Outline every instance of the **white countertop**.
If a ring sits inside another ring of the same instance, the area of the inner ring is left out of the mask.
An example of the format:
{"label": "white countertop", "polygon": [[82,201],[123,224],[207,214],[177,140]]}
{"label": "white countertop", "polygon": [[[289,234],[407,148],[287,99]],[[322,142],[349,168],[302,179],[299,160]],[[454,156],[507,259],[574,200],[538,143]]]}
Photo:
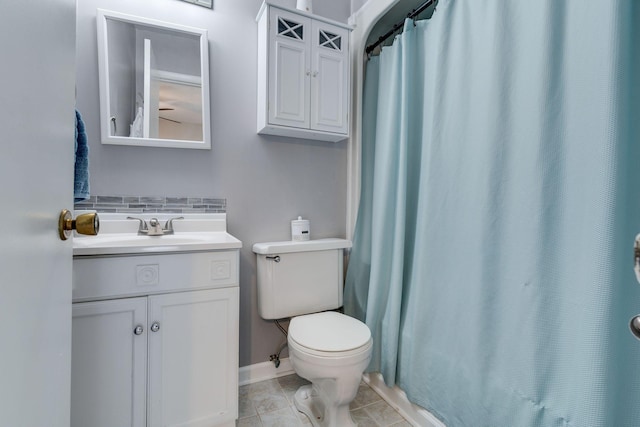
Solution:
{"label": "white countertop", "polygon": [[226,232],[226,214],[167,214],[163,213],[153,214],[129,214],[144,219],[157,218],[163,225],[167,219],[178,216],[185,216],[184,220],[177,220],[173,221],[174,234],[155,236],[137,235],[139,221],[126,219],[127,214],[120,214],[100,213],[100,230],[98,236],[83,236],[75,234],[73,240],[73,256],[84,256],[134,254],[139,255],[157,253],[224,250],[242,248],[242,242],[233,236]]}

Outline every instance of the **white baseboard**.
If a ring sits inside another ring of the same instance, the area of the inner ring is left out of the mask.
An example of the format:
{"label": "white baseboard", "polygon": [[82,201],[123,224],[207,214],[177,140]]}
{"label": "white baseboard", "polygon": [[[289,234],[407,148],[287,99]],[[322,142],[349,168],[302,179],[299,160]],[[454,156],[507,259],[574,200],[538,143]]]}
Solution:
{"label": "white baseboard", "polygon": [[447,427],[442,422],[425,409],[410,402],[407,398],[406,393],[396,386],[390,388],[385,384],[381,373],[370,373],[363,376],[364,381],[373,389],[388,403],[395,409],[409,422],[414,426],[423,427]]}
{"label": "white baseboard", "polygon": [[278,368],[276,368],[273,362],[264,362],[246,366],[239,368],[239,384],[240,386],[275,378],[288,375],[295,373],[288,357],[280,360],[280,364]]}
{"label": "white baseboard", "polygon": [[[412,403],[408,400],[406,394],[399,387],[395,386],[390,388],[384,382],[382,375],[378,373],[364,374],[363,380],[383,398],[388,403],[395,409],[409,422],[414,426],[423,427],[447,427],[443,423],[425,409]],[[289,375],[295,373],[288,357],[280,360],[280,365],[277,369],[273,362],[264,362],[246,366],[239,368],[239,385],[241,386],[279,377]]]}

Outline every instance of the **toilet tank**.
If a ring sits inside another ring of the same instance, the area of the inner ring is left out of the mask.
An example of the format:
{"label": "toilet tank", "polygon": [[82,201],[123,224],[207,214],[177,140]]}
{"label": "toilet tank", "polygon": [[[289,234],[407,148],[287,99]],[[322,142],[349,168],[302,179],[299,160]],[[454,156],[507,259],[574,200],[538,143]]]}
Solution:
{"label": "toilet tank", "polygon": [[279,319],[338,308],[343,305],[343,270],[344,248],[351,248],[351,241],[342,239],[320,239],[308,241],[293,241],[258,243],[253,245],[253,250],[257,256],[257,274],[258,310],[261,317],[265,319]]}

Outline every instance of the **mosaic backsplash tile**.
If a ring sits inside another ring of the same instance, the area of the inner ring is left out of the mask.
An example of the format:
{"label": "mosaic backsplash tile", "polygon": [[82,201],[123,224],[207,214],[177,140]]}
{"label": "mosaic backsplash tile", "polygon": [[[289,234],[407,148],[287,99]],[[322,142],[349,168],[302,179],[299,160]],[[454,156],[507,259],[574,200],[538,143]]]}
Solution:
{"label": "mosaic backsplash tile", "polygon": [[192,197],[139,196],[105,196],[95,195],[84,201],[76,203],[74,206],[76,210],[95,210],[99,212],[124,213],[226,213],[226,199],[216,198]]}

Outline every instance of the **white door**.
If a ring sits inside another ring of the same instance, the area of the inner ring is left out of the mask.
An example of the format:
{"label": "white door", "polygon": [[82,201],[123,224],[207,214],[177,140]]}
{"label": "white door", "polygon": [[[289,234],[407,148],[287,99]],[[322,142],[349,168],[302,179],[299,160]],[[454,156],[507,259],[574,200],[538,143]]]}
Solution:
{"label": "white door", "polygon": [[71,295],[72,241],[60,241],[56,230],[59,212],[64,208],[73,209],[73,184],[75,60],[75,14],[76,0],[49,0],[45,1],[3,1],[0,16],[0,53],[2,60],[0,71],[0,137],[2,141],[0,155],[0,196],[3,208],[0,232],[0,425],[16,427],[69,427],[71,327]]}
{"label": "white door", "polygon": [[272,7],[270,16],[269,67],[269,122],[273,124],[303,128],[309,128],[310,118],[309,106],[310,86],[310,74],[311,20],[301,16]]}
{"label": "white door", "polygon": [[311,92],[311,129],[347,134],[348,130],[348,95],[349,61],[347,51],[349,43],[348,39],[349,35],[347,30],[314,20],[312,33]]}
{"label": "white door", "polygon": [[147,297],[141,297],[73,304],[72,339],[71,427],[146,427],[146,399],[147,337],[149,333],[147,326]]}
{"label": "white door", "polygon": [[[238,287],[150,296],[148,304],[149,313],[148,323],[152,331],[149,335],[149,395],[149,427],[202,427],[214,425],[234,425],[238,414],[238,376],[237,372],[238,360]],[[154,323],[157,329],[153,332]]]}
{"label": "white door", "polygon": [[157,69],[155,55],[152,44],[150,39],[144,39],[144,68],[143,72],[144,80],[144,85],[143,132],[143,138],[159,138],[159,82],[155,74]]}

